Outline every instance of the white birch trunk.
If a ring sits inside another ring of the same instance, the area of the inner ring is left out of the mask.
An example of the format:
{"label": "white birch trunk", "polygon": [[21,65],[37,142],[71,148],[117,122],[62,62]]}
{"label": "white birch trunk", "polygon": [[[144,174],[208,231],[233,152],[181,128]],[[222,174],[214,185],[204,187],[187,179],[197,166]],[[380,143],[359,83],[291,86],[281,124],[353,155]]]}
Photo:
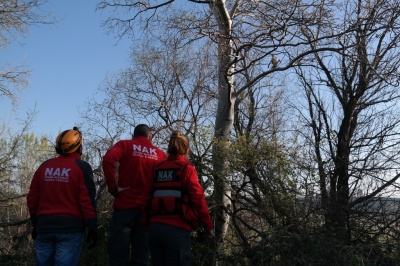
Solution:
{"label": "white birch trunk", "polygon": [[227,170],[227,164],[229,156],[227,153],[227,149],[234,120],[234,101],[233,78],[230,74],[233,72],[232,57],[232,45],[230,37],[231,27],[231,18],[225,6],[225,0],[216,0],[211,6],[214,15],[219,27],[218,38],[218,105],[215,124],[215,131],[214,135],[216,143],[213,147],[213,152],[212,159],[215,182],[215,189],[214,194],[216,206],[215,228],[216,236],[217,251],[220,249],[228,228],[229,222],[229,218],[227,211],[231,205],[231,199],[230,176]]}

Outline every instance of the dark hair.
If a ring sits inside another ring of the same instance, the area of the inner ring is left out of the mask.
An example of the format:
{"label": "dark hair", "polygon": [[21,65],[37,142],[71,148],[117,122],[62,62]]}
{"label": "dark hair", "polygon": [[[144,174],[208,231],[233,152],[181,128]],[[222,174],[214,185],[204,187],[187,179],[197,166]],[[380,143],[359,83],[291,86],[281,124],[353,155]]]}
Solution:
{"label": "dark hair", "polygon": [[144,124],[140,124],[135,127],[133,136],[135,137],[139,136],[148,137],[151,135],[151,131],[148,125]]}
{"label": "dark hair", "polygon": [[172,131],[168,147],[167,153],[171,155],[186,155],[188,151],[189,147],[189,141],[188,137],[181,132],[179,131]]}

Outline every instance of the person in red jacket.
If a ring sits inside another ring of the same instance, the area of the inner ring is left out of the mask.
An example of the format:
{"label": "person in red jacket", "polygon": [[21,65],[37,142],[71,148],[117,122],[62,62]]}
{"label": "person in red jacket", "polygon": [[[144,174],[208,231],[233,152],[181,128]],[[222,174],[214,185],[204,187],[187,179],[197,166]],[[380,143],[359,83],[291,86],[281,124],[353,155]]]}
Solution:
{"label": "person in red jacket", "polygon": [[27,204],[30,214],[33,228],[32,237],[35,241],[35,253],[36,265],[78,265],[85,228],[88,228],[87,241],[91,249],[97,242],[97,217],[95,197],[96,192],[91,165],[85,161],[81,160],[83,136],[75,126],[72,130],[65,130],[56,137],[56,151],[60,156],[43,162],[33,176],[27,198]]}
{"label": "person in red jacket", "polygon": [[[121,140],[111,147],[103,157],[102,163],[105,181],[109,191],[114,197],[113,210],[110,228],[110,233],[108,241],[109,265],[128,265],[131,258],[131,265],[147,265],[149,257],[147,230],[141,221],[143,205],[143,192],[151,185],[152,171],[155,164],[167,159],[164,152],[152,144],[152,136],[150,128],[144,124],[140,124],[135,127],[132,140]],[[118,174],[116,177],[116,170],[118,170]]]}
{"label": "person in red jacket", "polygon": [[178,266],[191,265],[192,261],[191,246],[191,232],[196,226],[198,219],[204,225],[207,237],[214,238],[214,226],[209,213],[203,189],[200,185],[195,167],[188,161],[187,157],[189,153],[189,141],[187,137],[179,131],[174,131],[171,136],[168,148],[168,159],[155,166],[153,184],[146,197],[149,220],[149,244],[153,266]]}

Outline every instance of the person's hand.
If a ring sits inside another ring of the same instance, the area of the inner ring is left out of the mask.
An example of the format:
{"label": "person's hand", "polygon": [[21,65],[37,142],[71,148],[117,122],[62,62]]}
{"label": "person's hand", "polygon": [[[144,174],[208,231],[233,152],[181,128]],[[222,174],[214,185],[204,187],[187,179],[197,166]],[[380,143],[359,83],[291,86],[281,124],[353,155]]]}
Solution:
{"label": "person's hand", "polygon": [[91,249],[95,247],[98,241],[98,235],[97,230],[89,230],[87,234],[87,238],[86,241],[88,245],[88,249]]}
{"label": "person's hand", "polygon": [[37,234],[37,232],[36,227],[33,227],[32,229],[31,236],[33,240],[36,240]]}
{"label": "person's hand", "polygon": [[118,185],[114,191],[109,191],[111,195],[115,197],[118,193],[128,189],[131,187],[118,187]]}
{"label": "person's hand", "polygon": [[213,228],[212,230],[210,230],[206,232],[206,236],[208,239],[212,239],[215,238],[215,233]]}
{"label": "person's hand", "polygon": [[131,187],[122,187],[124,188],[118,187],[118,193],[125,190],[129,189]]}

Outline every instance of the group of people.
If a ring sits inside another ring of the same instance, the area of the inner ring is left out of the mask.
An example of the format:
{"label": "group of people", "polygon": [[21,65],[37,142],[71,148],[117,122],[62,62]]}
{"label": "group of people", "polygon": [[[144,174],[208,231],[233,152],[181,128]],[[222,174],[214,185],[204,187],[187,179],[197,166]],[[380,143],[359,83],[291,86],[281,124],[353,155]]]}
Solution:
{"label": "group of people", "polygon": [[[191,233],[199,222],[203,225],[208,238],[214,238],[214,227],[208,209],[203,189],[199,182],[195,167],[188,161],[189,147],[189,139],[181,131],[173,131],[170,137],[167,154],[152,144],[152,134],[150,128],[143,123],[135,127],[132,139],[119,141],[107,151],[102,160],[105,182],[109,192],[114,198],[108,243],[109,265],[147,265],[150,257],[153,266],[164,265],[176,266],[183,265],[191,265]],[[96,191],[91,164],[81,159],[83,138],[78,128],[75,127],[71,130],[65,130],[57,136],[55,145],[58,157],[43,162],[34,174],[27,197],[27,203],[33,228],[32,235],[34,242],[36,265],[78,265],[85,232],[88,249],[93,248],[98,241],[97,226]]]}

